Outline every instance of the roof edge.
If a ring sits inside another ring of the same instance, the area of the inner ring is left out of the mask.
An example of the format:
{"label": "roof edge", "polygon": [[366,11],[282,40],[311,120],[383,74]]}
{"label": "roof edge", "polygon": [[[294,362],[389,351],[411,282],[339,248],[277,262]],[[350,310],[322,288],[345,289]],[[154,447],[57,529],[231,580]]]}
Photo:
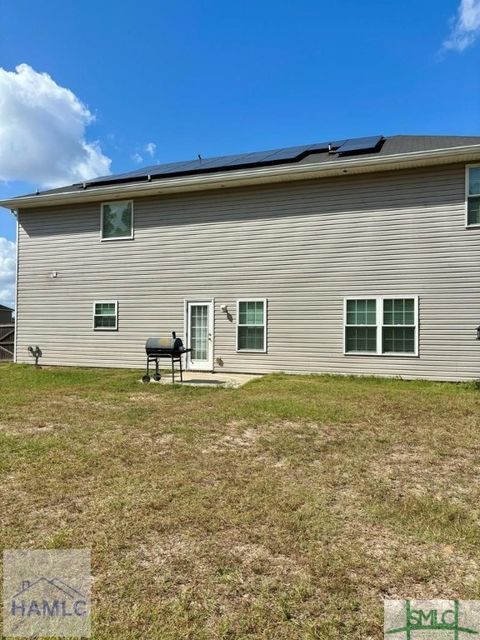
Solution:
{"label": "roof edge", "polygon": [[433,165],[480,161],[480,144],[423,151],[418,151],[379,157],[355,158],[336,160],[331,163],[306,163],[299,165],[282,165],[185,176],[174,178],[161,178],[150,182],[124,183],[80,190],[42,195],[21,196],[10,199],[0,200],[0,206],[16,211],[26,209],[76,203],[101,201],[108,198],[113,200],[128,197],[143,197],[163,194],[238,187],[242,186],[304,180],[339,175],[348,175]]}

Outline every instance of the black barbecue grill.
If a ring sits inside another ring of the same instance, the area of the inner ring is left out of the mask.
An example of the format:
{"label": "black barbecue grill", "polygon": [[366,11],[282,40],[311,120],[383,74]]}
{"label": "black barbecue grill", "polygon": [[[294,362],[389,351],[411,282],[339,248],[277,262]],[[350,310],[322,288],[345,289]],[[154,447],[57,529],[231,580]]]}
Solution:
{"label": "black barbecue grill", "polygon": [[182,356],[192,350],[185,348],[181,339],[177,337],[174,331],[171,338],[148,338],[145,347],[147,358],[147,366],[146,375],[143,376],[142,381],[147,384],[150,380],[150,364],[155,362],[155,373],[153,376],[154,380],[158,381],[162,378],[159,368],[159,359],[171,359],[172,383],[175,383],[175,363],[179,363],[180,381],[183,382]]}

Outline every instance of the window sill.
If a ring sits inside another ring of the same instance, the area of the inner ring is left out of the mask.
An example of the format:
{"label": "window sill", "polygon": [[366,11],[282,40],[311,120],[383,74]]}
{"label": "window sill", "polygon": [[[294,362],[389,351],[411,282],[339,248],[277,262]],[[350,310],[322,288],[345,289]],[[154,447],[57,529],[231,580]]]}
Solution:
{"label": "window sill", "polygon": [[130,240],[134,240],[134,236],[132,235],[133,236],[129,236],[110,238],[101,238],[101,242],[110,242]]}
{"label": "window sill", "polygon": [[261,349],[238,349],[237,348],[236,353],[262,353],[266,354],[268,350],[264,349],[260,350]]}
{"label": "window sill", "polygon": [[467,224],[465,225],[465,229],[480,229],[480,223],[475,223],[477,224]]}
{"label": "window sill", "polygon": [[419,353],[413,353],[391,352],[365,352],[352,351],[348,352],[344,352],[344,356],[352,356],[385,357],[403,357],[412,358],[419,357]]}

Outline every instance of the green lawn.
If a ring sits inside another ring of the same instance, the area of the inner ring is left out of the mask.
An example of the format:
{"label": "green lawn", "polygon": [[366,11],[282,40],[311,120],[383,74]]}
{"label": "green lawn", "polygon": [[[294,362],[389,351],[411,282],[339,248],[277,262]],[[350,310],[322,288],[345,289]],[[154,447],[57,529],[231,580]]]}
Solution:
{"label": "green lawn", "polygon": [[176,640],[262,639],[266,640],[382,638],[383,598],[414,597],[480,598],[479,550],[480,546],[480,392],[474,385],[315,376],[268,375],[237,390],[139,384],[140,371],[61,369],[6,365],[0,367],[0,401],[1,535],[3,548],[91,548],[94,580],[94,639],[155,639]]}

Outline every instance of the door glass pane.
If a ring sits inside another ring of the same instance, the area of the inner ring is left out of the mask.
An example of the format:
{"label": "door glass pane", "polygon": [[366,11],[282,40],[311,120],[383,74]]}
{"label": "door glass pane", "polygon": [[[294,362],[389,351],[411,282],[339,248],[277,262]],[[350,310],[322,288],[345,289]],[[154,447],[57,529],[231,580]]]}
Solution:
{"label": "door glass pane", "polygon": [[191,360],[200,360],[204,361],[208,360],[208,305],[190,305],[191,349]]}

